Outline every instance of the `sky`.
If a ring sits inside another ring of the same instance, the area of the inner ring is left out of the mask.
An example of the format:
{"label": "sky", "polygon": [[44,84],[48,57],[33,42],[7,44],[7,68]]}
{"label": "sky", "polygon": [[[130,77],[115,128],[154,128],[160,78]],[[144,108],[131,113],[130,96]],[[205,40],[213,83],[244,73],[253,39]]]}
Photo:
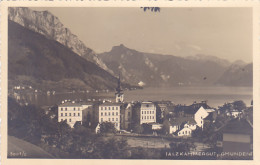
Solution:
{"label": "sky", "polygon": [[155,53],[185,57],[200,54],[215,56],[231,61],[242,60],[246,62],[252,62],[252,18],[251,9],[247,8],[161,8],[160,12],[143,11],[141,8],[95,7],[60,8],[54,7],[52,8],[31,8],[38,11],[47,10],[59,18],[60,21],[76,35],[84,42],[86,46],[92,49],[97,53],[107,52],[111,50],[113,46],[123,44],[127,47],[142,52]]}

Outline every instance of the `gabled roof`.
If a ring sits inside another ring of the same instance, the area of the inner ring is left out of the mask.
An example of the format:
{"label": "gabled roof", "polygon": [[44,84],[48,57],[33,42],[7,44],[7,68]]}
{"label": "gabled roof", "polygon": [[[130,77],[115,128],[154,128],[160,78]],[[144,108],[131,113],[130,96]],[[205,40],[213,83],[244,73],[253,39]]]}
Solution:
{"label": "gabled roof", "polygon": [[227,124],[223,129],[223,133],[227,133],[240,134],[248,134],[252,135],[253,133],[253,129],[251,125],[249,124],[247,120],[243,119],[234,119],[230,121],[229,120],[229,124],[228,122]]}
{"label": "gabled roof", "polygon": [[214,120],[214,112],[208,113],[208,115],[205,119],[204,117],[205,120],[210,120],[210,121]]}

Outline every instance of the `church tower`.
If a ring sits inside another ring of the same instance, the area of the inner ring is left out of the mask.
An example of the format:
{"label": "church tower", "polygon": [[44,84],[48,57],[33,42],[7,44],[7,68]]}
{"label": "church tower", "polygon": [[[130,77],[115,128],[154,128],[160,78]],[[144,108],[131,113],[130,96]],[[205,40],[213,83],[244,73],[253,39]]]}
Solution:
{"label": "church tower", "polygon": [[116,97],[116,103],[119,103],[124,101],[124,94],[122,89],[121,88],[120,76],[119,74],[118,82],[115,95]]}

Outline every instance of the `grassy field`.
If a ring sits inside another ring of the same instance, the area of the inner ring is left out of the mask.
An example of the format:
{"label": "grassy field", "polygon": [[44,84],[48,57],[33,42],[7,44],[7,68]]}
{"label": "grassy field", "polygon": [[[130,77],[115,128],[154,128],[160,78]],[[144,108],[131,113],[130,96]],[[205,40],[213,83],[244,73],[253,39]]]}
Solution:
{"label": "grassy field", "polygon": [[12,136],[8,136],[8,158],[54,158],[53,156],[45,151],[41,148],[37,146],[25,141]]}

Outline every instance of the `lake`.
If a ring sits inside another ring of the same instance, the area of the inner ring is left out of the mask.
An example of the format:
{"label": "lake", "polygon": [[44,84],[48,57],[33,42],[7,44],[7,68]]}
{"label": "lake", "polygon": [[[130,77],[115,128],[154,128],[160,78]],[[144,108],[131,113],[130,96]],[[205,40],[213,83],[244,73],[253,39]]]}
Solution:
{"label": "lake", "polygon": [[[235,100],[242,100],[249,106],[251,101],[253,98],[253,87],[175,87],[171,88],[146,88],[139,90],[124,91],[125,102],[138,101],[154,101],[167,100],[171,101],[176,104],[183,104],[190,105],[195,101],[199,102],[202,101],[207,100],[208,104],[209,105],[216,108],[221,105],[227,102],[231,102]],[[107,99],[114,100],[114,92],[106,92],[96,92],[88,93],[84,92],[76,93],[56,93],[55,95],[39,94],[24,94],[20,96],[19,95],[20,99],[25,100],[30,103],[35,104],[39,106],[49,106],[62,103],[60,102],[65,99],[70,100],[81,100],[100,100]]]}

